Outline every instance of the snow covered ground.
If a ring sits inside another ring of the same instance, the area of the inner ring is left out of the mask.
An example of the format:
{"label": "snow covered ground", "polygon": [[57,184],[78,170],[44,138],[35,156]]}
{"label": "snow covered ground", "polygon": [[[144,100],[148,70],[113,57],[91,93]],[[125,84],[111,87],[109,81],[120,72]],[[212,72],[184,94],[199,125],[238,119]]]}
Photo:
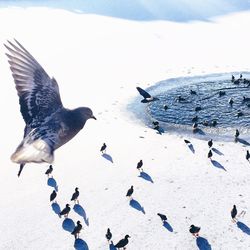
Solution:
{"label": "snow covered ground", "polygon": [[[80,219],[84,226],[80,236],[91,250],[110,249],[105,237],[107,227],[111,229],[115,243],[127,234],[131,236],[127,249],[140,250],[155,250],[176,249],[181,250],[202,249],[225,250],[250,249],[250,215],[248,211],[238,225],[231,223],[230,212],[235,203],[239,212],[250,207],[250,164],[245,160],[246,146],[232,142],[215,141],[214,146],[218,151],[214,155],[214,165],[207,159],[208,147],[206,142],[191,138],[195,153],[191,152],[180,136],[168,134],[159,135],[136,119],[126,108],[127,104],[138,95],[135,87],[140,86],[144,88],[156,82],[170,77],[236,71],[249,71],[250,39],[248,32],[250,21],[250,11],[227,14],[204,21],[180,22],[171,22],[167,20],[136,21],[92,14],[77,14],[60,9],[37,8],[0,8],[0,80],[2,89],[0,99],[1,112],[0,149],[0,194],[1,200],[0,211],[0,249],[41,249],[45,250],[64,249],[74,249],[74,237],[62,227],[63,220],[56,215],[49,202],[49,196],[53,189],[47,185],[47,178],[44,173],[49,165],[29,164],[24,170],[21,177],[17,178],[18,166],[10,161],[10,156],[22,139],[24,124],[19,109],[18,99],[6,56],[6,50],[2,44],[15,38],[25,46],[51,76],[55,77],[59,84],[62,100],[66,108],[73,108],[83,106],[91,107],[98,121],[88,121],[83,130],[71,141],[56,151],[53,176],[58,185],[58,203],[62,209],[69,202],[75,187],[79,187],[81,211],[84,218],[72,210],[68,216],[75,222]],[[188,231],[191,224],[201,226],[200,239],[196,240]],[[134,185],[134,198],[137,202],[130,206],[129,201],[125,196],[130,185]],[[135,165],[141,158],[144,163],[144,170],[148,175],[140,177]],[[163,227],[157,213],[167,214],[169,226]],[[106,159],[102,156],[99,150],[104,141],[108,145]]]}

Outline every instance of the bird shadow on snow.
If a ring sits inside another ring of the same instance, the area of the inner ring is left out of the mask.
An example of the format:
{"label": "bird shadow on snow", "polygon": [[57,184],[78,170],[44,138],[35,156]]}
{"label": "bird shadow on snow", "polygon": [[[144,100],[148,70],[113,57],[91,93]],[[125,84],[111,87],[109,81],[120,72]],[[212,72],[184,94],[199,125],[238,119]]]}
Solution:
{"label": "bird shadow on snow", "polygon": [[48,178],[47,185],[54,188],[56,191],[57,193],[58,191],[58,186],[56,180],[52,177],[53,178]]}
{"label": "bird shadow on snow", "polygon": [[223,169],[224,171],[228,171],[223,167],[225,166],[222,166],[219,162],[215,160],[211,160],[211,162],[213,165],[214,166],[218,168]]}
{"label": "bird shadow on snow", "polygon": [[164,227],[168,230],[168,231],[173,232],[173,229],[171,225],[166,221],[164,221],[163,226]]}
{"label": "bird shadow on snow", "polygon": [[113,163],[113,159],[111,155],[105,153],[101,155],[103,156],[102,157],[111,162],[112,163]]}
{"label": "bird shadow on snow", "polygon": [[193,154],[195,153],[195,150],[192,144],[189,144],[188,147]]}
{"label": "bird shadow on snow", "polygon": [[238,137],[237,141],[247,146],[250,146],[250,143],[243,139],[239,138]]}
{"label": "bird shadow on snow", "polygon": [[89,248],[86,242],[80,238],[79,238],[75,240],[74,244],[74,248],[77,250],[89,250]]}
{"label": "bird shadow on snow", "polygon": [[55,202],[51,204],[52,209],[55,213],[56,214],[59,216],[61,216],[59,214],[61,211],[61,209],[58,203]]}
{"label": "bird shadow on snow", "polygon": [[71,232],[69,233],[73,232],[74,228],[75,228],[75,224],[73,220],[69,218],[65,218],[62,224],[62,228],[66,231]]}
{"label": "bird shadow on snow", "polygon": [[141,172],[139,176],[137,177],[143,178],[143,179],[152,183],[154,183],[153,180],[150,175],[145,172]]}
{"label": "bird shadow on snow", "polygon": [[143,213],[144,214],[145,214],[145,210],[144,209],[139,202],[134,199],[132,199],[129,204],[131,207]]}
{"label": "bird shadow on snow", "polygon": [[217,149],[216,148],[212,148],[212,151],[219,155],[225,155]]}
{"label": "bird shadow on snow", "polygon": [[73,209],[76,213],[82,217],[83,217],[84,221],[87,226],[89,226],[89,217],[88,219],[86,213],[84,209],[81,205],[77,204],[75,204],[73,208]]}
{"label": "bird shadow on snow", "polygon": [[199,249],[200,250],[212,250],[211,246],[207,240],[208,239],[206,239],[202,237],[198,237],[196,240],[196,243]]}
{"label": "bird shadow on snow", "polygon": [[242,231],[248,235],[250,235],[250,228],[246,225],[243,223],[239,221],[237,223],[238,228],[242,230]]}

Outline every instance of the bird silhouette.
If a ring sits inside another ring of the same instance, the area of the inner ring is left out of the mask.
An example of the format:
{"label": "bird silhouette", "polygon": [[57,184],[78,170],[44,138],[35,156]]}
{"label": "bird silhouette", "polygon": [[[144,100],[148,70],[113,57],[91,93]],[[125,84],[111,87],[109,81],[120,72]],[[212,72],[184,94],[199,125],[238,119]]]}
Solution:
{"label": "bird silhouette", "polygon": [[69,213],[71,209],[69,204],[66,204],[66,206],[59,214],[60,218],[63,214],[64,216],[65,217],[67,218]]}
{"label": "bird silhouette", "polygon": [[211,138],[208,142],[209,149],[210,148],[211,148],[213,144],[213,140]]}
{"label": "bird silhouette", "polygon": [[235,134],[235,142],[239,141],[238,140],[238,138],[240,134],[238,129],[236,129]]}
{"label": "bird silhouette", "polygon": [[106,149],[107,147],[105,143],[104,142],[100,150],[102,153],[106,152]]}
{"label": "bird silhouette", "polygon": [[184,139],[184,141],[186,144],[190,144],[191,142],[188,140]]}
{"label": "bird silhouette", "polygon": [[143,96],[144,99],[141,100],[142,103],[148,103],[154,101],[159,100],[158,98],[154,97],[153,97],[147,92],[143,89],[139,87],[136,87],[136,88],[141,96]]}
{"label": "bird silhouette", "polygon": [[235,218],[237,214],[237,210],[236,205],[233,205],[233,209],[231,211],[231,215],[233,222],[236,222],[236,219]]}
{"label": "bird silhouette", "polygon": [[79,196],[79,192],[77,187],[76,186],[75,191],[72,196],[71,201],[74,201],[75,204],[77,202],[79,204],[78,198]]}
{"label": "bird silhouette", "polygon": [[249,150],[247,150],[246,155],[246,160],[250,161],[249,160],[250,156]]}
{"label": "bird silhouette", "polygon": [[127,234],[124,239],[122,239],[115,245],[113,246],[119,249],[121,248],[125,249],[125,246],[129,243],[128,238],[130,238],[129,234],[128,236]]}
{"label": "bird silhouette", "polygon": [[36,60],[19,42],[15,40],[15,44],[8,41],[8,45],[4,44],[10,54],[5,53],[7,55],[19,98],[20,110],[25,122],[24,137],[22,141],[12,155],[11,160],[16,163],[20,164],[18,175],[19,177],[25,164],[30,162],[37,163],[47,162],[51,164],[54,159],[54,151],[69,141],[82,129],[89,118],[97,119],[93,115],[91,108],[83,107],[72,110],[64,108],[60,97],[59,88],[57,82],[54,78],[50,78],[43,68]]}
{"label": "bird silhouette", "polygon": [[54,189],[50,196],[50,202],[54,201],[57,196],[57,193]]}
{"label": "bird silhouette", "polygon": [[46,170],[45,174],[49,177],[53,170],[53,166],[51,164],[47,170]]}
{"label": "bird silhouette", "polygon": [[112,234],[109,228],[108,227],[107,232],[105,236],[109,243],[110,239],[111,241],[112,235]]}
{"label": "bird silhouette", "polygon": [[131,197],[134,191],[133,186],[131,186],[129,190],[127,192],[126,196],[131,198],[133,197]]}
{"label": "bird silhouette", "polygon": [[163,223],[166,221],[167,221],[167,219],[166,215],[159,213],[156,214],[161,218],[161,219]]}
{"label": "bird silhouette", "polygon": [[213,155],[212,151],[210,149],[208,153],[208,157],[210,160]]}
{"label": "bird silhouette", "polygon": [[189,229],[189,232],[195,236],[195,237],[199,237],[199,235],[200,227],[197,227],[193,225],[191,225]]}
{"label": "bird silhouette", "polygon": [[75,236],[75,239],[79,238],[79,235],[82,228],[82,225],[80,221],[77,221],[77,224],[71,234]]}
{"label": "bird silhouette", "polygon": [[141,159],[137,164],[137,169],[141,172],[143,172],[142,165],[143,167],[143,162]]}

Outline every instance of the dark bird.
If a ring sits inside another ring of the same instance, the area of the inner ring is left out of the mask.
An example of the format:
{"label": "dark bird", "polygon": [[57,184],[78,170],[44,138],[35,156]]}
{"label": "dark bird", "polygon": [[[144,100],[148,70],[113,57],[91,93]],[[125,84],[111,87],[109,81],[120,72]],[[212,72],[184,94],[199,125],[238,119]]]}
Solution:
{"label": "dark bird", "polygon": [[197,95],[197,92],[193,90],[190,90],[190,94],[193,95]]}
{"label": "dark bird", "polygon": [[198,131],[198,123],[196,121],[194,124],[193,122],[192,128],[194,133]]}
{"label": "dark bird", "polygon": [[208,142],[209,149],[210,148],[211,148],[213,144],[213,140],[211,138]]}
{"label": "dark bird", "polygon": [[108,227],[107,232],[105,236],[108,241],[110,241],[112,237],[112,234],[109,228]]}
{"label": "dark bird", "polygon": [[196,107],[195,108],[196,113],[197,112],[202,110],[203,109],[199,106],[198,106]]}
{"label": "dark bird", "polygon": [[230,98],[228,102],[230,105],[231,106],[232,106],[234,102],[233,99],[234,98]]}
{"label": "dark bird", "polygon": [[81,222],[79,221],[77,221],[77,224],[71,234],[75,236],[75,239],[79,238],[79,235],[82,228]]}
{"label": "dark bird", "polygon": [[235,78],[235,77],[236,76],[232,75],[231,81],[234,82]]}
{"label": "dark bird", "polygon": [[238,140],[238,138],[240,134],[238,129],[236,129],[235,134],[235,142],[239,141]]}
{"label": "dark bird", "polygon": [[242,111],[238,110],[240,111],[237,111],[237,118],[238,118],[244,115]]}
{"label": "dark bird", "polygon": [[120,240],[114,247],[118,248],[118,249],[122,248],[125,249],[125,246],[129,243],[128,238],[130,238],[129,234],[128,236],[127,234],[124,239]]}
{"label": "dark bird", "polygon": [[163,107],[165,111],[169,108],[167,107],[169,106],[165,105]]}
{"label": "dark bird", "polygon": [[186,101],[186,99],[180,95],[175,99],[179,102]]}
{"label": "dark bird", "polygon": [[158,121],[154,121],[151,123],[155,126],[159,125],[159,122]]}
{"label": "dark bird", "polygon": [[235,216],[236,218],[237,212],[237,210],[236,205],[233,205],[233,209],[231,211],[231,216],[234,222],[236,221]]}
{"label": "dark bird", "polygon": [[141,100],[142,103],[148,103],[154,101],[159,100],[158,98],[154,97],[153,97],[147,92],[143,89],[139,87],[136,87],[136,88],[141,96],[143,96],[144,99]]}
{"label": "dark bird", "polygon": [[240,78],[241,80],[243,76],[241,75],[243,74],[240,74]]}
{"label": "dark bird", "polygon": [[57,195],[57,193],[54,189],[50,196],[50,202],[54,201]]}
{"label": "dark bird", "polygon": [[210,125],[211,127],[215,127],[217,125],[217,121],[215,120],[213,120]]}
{"label": "dark bird", "polygon": [[200,237],[199,236],[200,227],[197,227],[193,225],[191,225],[189,231],[190,233],[196,237]]}
{"label": "dark bird", "polygon": [[141,159],[137,164],[137,168],[138,170],[143,172],[142,165],[143,167],[143,161]]}
{"label": "dark bird", "polygon": [[198,120],[198,116],[197,115],[192,118],[192,122],[197,122]]}
{"label": "dark bird", "polygon": [[79,203],[78,198],[79,196],[79,192],[77,187],[76,186],[75,191],[72,196],[71,201],[72,201],[76,202],[76,200],[79,205]]}
{"label": "dark bird", "polygon": [[104,142],[100,150],[102,153],[106,152],[106,150],[107,146]]}
{"label": "dark bird", "polygon": [[190,144],[191,142],[188,140],[184,139],[184,141],[186,144]]}
{"label": "dark bird", "polygon": [[246,160],[250,161],[249,160],[250,156],[249,150],[247,150],[246,155]]}
{"label": "dark bird", "polygon": [[166,221],[167,221],[167,219],[166,215],[159,213],[156,214],[161,218],[161,219],[163,223]]}
{"label": "dark bird", "polygon": [[92,110],[87,107],[82,107],[72,110],[64,108],[60,97],[59,88],[57,82],[54,78],[50,78],[43,68],[36,60],[19,42],[15,40],[16,45],[8,41],[9,44],[5,46],[11,54],[6,54],[9,59],[10,68],[12,73],[19,98],[20,110],[26,125],[24,131],[24,138],[12,155],[11,160],[16,163],[20,164],[19,177],[25,164],[30,162],[39,163],[46,162],[51,164],[54,159],[54,151],[72,139],[84,126],[87,120],[91,118],[96,119],[93,115]]}
{"label": "dark bird", "polygon": [[213,155],[212,151],[210,149],[208,153],[208,157],[210,160]]}
{"label": "dark bird", "polygon": [[131,187],[127,192],[126,196],[128,197],[132,197],[130,196],[132,195],[134,191],[133,186],[131,186]]}
{"label": "dark bird", "polygon": [[219,97],[224,96],[226,94],[225,91],[219,91]]}
{"label": "dark bird", "polygon": [[69,213],[71,209],[69,204],[66,204],[66,206],[59,214],[60,218],[63,214],[64,216],[65,217],[67,218]]}
{"label": "dark bird", "polygon": [[50,173],[51,174],[53,170],[53,168],[51,164],[47,170],[46,170],[45,174],[49,177]]}
{"label": "dark bird", "polygon": [[248,97],[243,96],[243,102],[249,102],[250,100],[250,98]]}

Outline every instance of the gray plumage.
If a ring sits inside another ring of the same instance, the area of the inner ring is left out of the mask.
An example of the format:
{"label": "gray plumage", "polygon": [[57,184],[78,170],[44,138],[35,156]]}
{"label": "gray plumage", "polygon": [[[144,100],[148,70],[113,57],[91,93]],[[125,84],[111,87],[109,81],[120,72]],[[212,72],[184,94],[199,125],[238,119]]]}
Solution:
{"label": "gray plumage", "polygon": [[31,162],[38,163],[46,162],[51,164],[54,159],[54,151],[61,146],[70,140],[82,129],[89,118],[97,119],[93,115],[92,110],[87,107],[82,107],[72,110],[67,109],[63,107],[60,96],[58,84],[54,78],[50,78],[46,72],[36,60],[19,42],[15,40],[16,44],[10,43],[4,46],[8,49],[10,54],[6,54],[9,59],[10,66],[19,98],[20,110],[26,125],[24,131],[24,138],[11,157],[12,162],[20,164],[20,170],[18,174],[20,176],[23,166],[27,163]]}

